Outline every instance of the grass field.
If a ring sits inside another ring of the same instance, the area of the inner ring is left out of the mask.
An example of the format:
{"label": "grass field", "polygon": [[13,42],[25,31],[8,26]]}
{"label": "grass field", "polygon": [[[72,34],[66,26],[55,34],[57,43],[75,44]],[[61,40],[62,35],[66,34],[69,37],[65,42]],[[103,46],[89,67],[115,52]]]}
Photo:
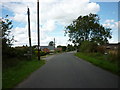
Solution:
{"label": "grass field", "polygon": [[107,70],[118,75],[119,75],[118,68],[119,70],[118,64],[115,62],[110,61],[106,59],[108,57],[102,54],[96,53],[83,53],[79,52],[74,55],[77,56],[80,58],[90,62],[95,65]]}
{"label": "grass field", "polygon": [[45,60],[39,60],[41,61],[35,60],[26,61],[28,60],[22,60],[19,64],[14,67],[8,68],[5,70],[4,71],[2,75],[2,88],[11,88],[15,87],[15,86],[26,78],[33,72],[39,68],[43,65],[45,64]]}

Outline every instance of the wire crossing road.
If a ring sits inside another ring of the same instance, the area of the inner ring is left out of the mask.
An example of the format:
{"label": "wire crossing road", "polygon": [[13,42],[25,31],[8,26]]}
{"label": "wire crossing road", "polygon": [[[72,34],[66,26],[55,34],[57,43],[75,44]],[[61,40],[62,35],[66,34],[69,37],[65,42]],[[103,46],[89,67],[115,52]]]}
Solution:
{"label": "wire crossing road", "polygon": [[118,76],[115,75],[111,73],[93,65],[90,63],[78,58],[75,55],[74,57],[74,53],[70,52],[68,53],[64,53],[56,55],[51,58],[49,58],[46,64],[42,67],[29,76],[29,77],[17,86],[16,88],[118,88]]}

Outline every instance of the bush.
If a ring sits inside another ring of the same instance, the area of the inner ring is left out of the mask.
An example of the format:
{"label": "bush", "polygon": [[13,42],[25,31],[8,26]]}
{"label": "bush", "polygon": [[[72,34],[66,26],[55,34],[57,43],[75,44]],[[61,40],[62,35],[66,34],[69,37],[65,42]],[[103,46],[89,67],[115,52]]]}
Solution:
{"label": "bush", "polygon": [[56,49],[54,53],[59,53],[63,51],[58,50],[57,50]]}
{"label": "bush", "polygon": [[28,49],[27,51],[27,48],[9,48],[11,47],[7,48],[8,51],[7,52],[3,50],[2,53],[2,62],[3,70],[7,68],[16,66],[17,65],[23,60],[27,60],[27,57],[23,55],[26,53],[27,53]]}
{"label": "bush", "polygon": [[96,52],[97,50],[97,44],[93,42],[88,41],[84,41],[83,43],[82,41],[80,48],[79,46],[79,51],[84,52],[88,52],[86,53],[92,52]]}
{"label": "bush", "polygon": [[47,55],[47,53],[43,51],[40,51],[40,55],[42,56]]}
{"label": "bush", "polygon": [[104,54],[106,50],[104,46],[98,46],[97,48],[97,52]]}
{"label": "bush", "polygon": [[[47,52],[41,51],[40,51],[40,56],[44,56],[50,53]],[[38,55],[38,51],[35,51],[35,55],[37,56]]]}
{"label": "bush", "polygon": [[106,59],[109,61],[113,62],[117,62],[118,64],[119,59],[118,61],[118,56],[119,55],[115,54],[109,53],[111,54],[108,54]]}
{"label": "bush", "polygon": [[3,61],[9,58],[24,58],[25,57],[24,54],[27,53],[28,49],[29,48],[7,48],[7,52],[5,51],[4,53],[4,49],[2,52],[3,56]]}

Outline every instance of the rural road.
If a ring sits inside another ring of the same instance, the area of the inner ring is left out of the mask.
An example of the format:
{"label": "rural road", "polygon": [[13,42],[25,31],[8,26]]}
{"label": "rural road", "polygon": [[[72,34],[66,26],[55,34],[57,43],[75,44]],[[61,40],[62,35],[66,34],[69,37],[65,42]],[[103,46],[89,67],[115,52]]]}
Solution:
{"label": "rural road", "polygon": [[80,59],[75,56],[73,52],[66,52],[68,53],[64,53],[56,55],[51,58],[50,57],[48,61],[47,59],[47,63],[28,77],[28,78],[18,85],[17,86],[16,88],[118,88],[118,76],[115,75],[111,73],[93,65],[90,63]]}

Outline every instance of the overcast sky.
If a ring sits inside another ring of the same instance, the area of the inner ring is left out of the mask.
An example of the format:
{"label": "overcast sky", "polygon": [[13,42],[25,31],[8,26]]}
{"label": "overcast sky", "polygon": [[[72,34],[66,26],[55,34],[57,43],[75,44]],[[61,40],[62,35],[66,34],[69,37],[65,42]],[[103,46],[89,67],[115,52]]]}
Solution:
{"label": "overcast sky", "polygon": [[[64,34],[65,26],[69,25],[69,24],[79,16],[82,15],[87,15],[90,13],[98,14],[100,17],[101,18],[100,23],[104,25],[103,26],[112,28],[112,37],[114,37],[110,40],[108,41],[111,43],[117,43],[118,41],[118,3],[116,2],[92,2],[88,0],[40,0],[40,37],[40,45],[44,45],[47,46],[49,42],[54,40],[55,37],[56,41],[56,45],[66,45],[71,42],[68,42],[68,36],[65,37]],[[1,2],[0,5],[1,6],[0,10],[2,14],[0,17],[5,17],[5,15],[9,15],[9,17],[13,22],[13,26],[14,26],[12,30],[11,35],[14,35],[15,39],[18,41],[14,43],[14,46],[28,45],[28,33],[27,14],[27,7],[31,8],[30,9],[31,28],[32,40],[32,45],[37,45],[37,6],[35,0],[29,0],[29,2],[21,0],[12,0],[4,0],[4,2]]]}

